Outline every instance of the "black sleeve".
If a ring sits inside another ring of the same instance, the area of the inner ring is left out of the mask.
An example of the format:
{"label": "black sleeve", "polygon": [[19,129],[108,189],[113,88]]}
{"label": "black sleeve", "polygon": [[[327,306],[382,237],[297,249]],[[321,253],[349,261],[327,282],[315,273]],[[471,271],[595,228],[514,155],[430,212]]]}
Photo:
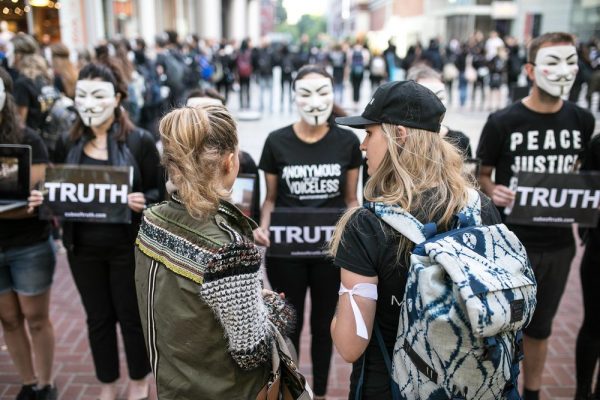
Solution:
{"label": "black sleeve", "polygon": [[18,79],[14,85],[14,98],[17,106],[24,107],[31,107],[31,97],[27,86],[27,82],[23,79]]}
{"label": "black sleeve", "polygon": [[159,154],[152,136],[149,132],[140,129],[141,151],[141,159],[138,161],[142,178],[142,189],[148,204],[155,203],[160,200],[158,188],[159,180],[158,178],[160,161]]}
{"label": "black sleeve", "polygon": [[262,170],[266,173],[277,174],[277,166],[275,158],[272,149],[272,134],[270,134],[265,142],[259,164],[258,168]]}
{"label": "black sleeve", "polygon": [[351,169],[359,168],[361,166],[362,162],[362,152],[360,149],[360,142],[358,138],[354,133],[350,133],[352,136],[351,161],[349,167]]}
{"label": "black sleeve", "polygon": [[358,209],[351,217],[344,228],[341,241],[334,259],[334,265],[364,276],[377,276],[377,265],[380,259],[379,254],[380,244],[385,242],[385,234],[380,222],[373,213],[365,209]]}
{"label": "black sleeve", "polygon": [[494,115],[490,115],[482,131],[477,150],[477,158],[481,159],[484,166],[496,166],[500,157],[503,148],[504,136],[498,127],[496,119]]}
{"label": "black sleeve", "polygon": [[581,170],[591,170],[600,171],[600,135],[596,135],[590,142],[583,158]]}
{"label": "black sleeve", "polygon": [[45,144],[40,136],[31,130],[27,129],[25,133],[25,144],[32,146],[32,164],[48,164],[50,160],[49,159],[49,155]]}
{"label": "black sleeve", "polygon": [[485,225],[493,225],[503,223],[499,212],[496,206],[492,202],[488,196],[481,192],[479,192],[481,200],[481,211],[482,223]]}

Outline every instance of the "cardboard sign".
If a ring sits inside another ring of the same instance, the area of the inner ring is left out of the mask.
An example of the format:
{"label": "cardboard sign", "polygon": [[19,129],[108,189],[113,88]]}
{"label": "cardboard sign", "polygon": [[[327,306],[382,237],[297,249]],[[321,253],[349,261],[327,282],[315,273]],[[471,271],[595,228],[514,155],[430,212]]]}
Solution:
{"label": "cardboard sign", "polygon": [[239,174],[236,179],[232,188],[231,202],[242,211],[243,214],[250,217],[255,204],[254,203],[254,191],[255,183],[257,178],[255,174]]}
{"label": "cardboard sign", "polygon": [[270,246],[267,252],[267,256],[284,257],[323,257],[326,253],[326,247],[335,230],[335,225],[342,214],[344,210],[327,208],[304,208],[276,208],[271,215],[270,238]]}
{"label": "cardboard sign", "polygon": [[520,172],[518,176],[518,182],[516,198],[512,209],[507,218],[507,222],[512,224],[544,226],[569,226],[574,223],[578,223],[580,227],[597,227],[600,203],[600,172],[588,172],[577,174],[555,174]]}
{"label": "cardboard sign", "polygon": [[43,186],[44,196],[44,202],[40,208],[40,219],[50,219],[56,217],[63,220],[105,223],[131,223],[131,211],[127,204],[127,196],[131,191],[133,176],[133,167],[65,165],[59,164],[47,169],[45,182]]}

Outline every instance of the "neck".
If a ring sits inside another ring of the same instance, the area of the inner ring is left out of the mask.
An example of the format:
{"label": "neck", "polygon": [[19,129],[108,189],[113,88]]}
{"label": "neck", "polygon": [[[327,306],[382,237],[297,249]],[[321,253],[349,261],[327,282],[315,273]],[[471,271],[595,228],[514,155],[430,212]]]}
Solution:
{"label": "neck", "polygon": [[558,98],[551,96],[534,85],[530,95],[522,100],[525,106],[533,111],[540,113],[553,113],[558,112],[562,108],[563,102],[562,98],[558,97]]}
{"label": "neck", "polygon": [[320,125],[311,125],[302,119],[295,123],[294,126],[295,130],[302,135],[308,137],[318,136],[328,131],[329,127],[328,123]]}

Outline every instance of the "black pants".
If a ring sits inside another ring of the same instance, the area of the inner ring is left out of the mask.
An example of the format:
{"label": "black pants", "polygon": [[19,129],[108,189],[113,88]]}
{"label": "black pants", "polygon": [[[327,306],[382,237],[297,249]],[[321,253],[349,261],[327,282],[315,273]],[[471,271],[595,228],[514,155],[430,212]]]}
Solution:
{"label": "black pants", "polygon": [[250,77],[245,78],[241,77],[239,78],[240,92],[240,108],[243,109],[249,109],[250,107]]}
{"label": "black pants", "polygon": [[[586,398],[592,388],[593,373],[600,359],[600,245],[600,228],[590,231],[590,236],[583,257],[580,271],[583,297],[584,313],[584,320],[577,338],[576,351],[576,366],[577,388],[576,398]],[[598,375],[596,386],[596,393],[600,393],[600,375]]]}
{"label": "black pants", "polygon": [[315,395],[321,396],[326,394],[332,351],[332,340],[330,332],[330,325],[337,304],[340,281],[340,271],[329,261],[321,258],[307,259],[288,259],[268,257],[266,261],[268,279],[273,289],[278,292],[284,292],[287,300],[293,305],[297,313],[297,326],[290,338],[300,354],[300,335],[303,327],[304,307],[306,292],[310,287],[311,299],[311,313],[310,317],[311,331],[311,355],[313,367],[313,387]]}
{"label": "black pants", "polygon": [[353,102],[358,103],[360,99],[360,90],[363,79],[363,73],[358,74],[352,73],[351,72],[350,77],[350,78],[353,90]]}
{"label": "black pants", "polygon": [[137,302],[134,279],[135,262],[133,246],[111,247],[113,248],[101,247],[96,248],[77,246],[74,253],[69,251],[68,258],[72,274],[83,303],[87,316],[88,334],[97,377],[102,383],[110,383],[119,379],[119,359],[116,324],[119,323],[122,334],[130,379],[142,379],[151,371],[147,355]]}

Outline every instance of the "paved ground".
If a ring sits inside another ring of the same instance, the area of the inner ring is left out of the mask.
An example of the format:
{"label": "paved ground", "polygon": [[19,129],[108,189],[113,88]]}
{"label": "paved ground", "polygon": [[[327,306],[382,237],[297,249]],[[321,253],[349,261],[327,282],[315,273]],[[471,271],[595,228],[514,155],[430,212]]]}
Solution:
{"label": "paved ground", "polygon": [[[100,389],[96,381],[88,345],[84,315],[79,296],[74,286],[66,261],[66,256],[59,255],[52,296],[51,317],[55,327],[56,341],[55,376],[61,400],[94,400],[98,394]],[[567,289],[554,325],[554,332],[550,345],[550,352],[544,378],[542,399],[572,399],[575,384],[574,369],[574,356],[575,340],[582,317],[582,311],[579,278],[580,251],[574,262]],[[262,119],[254,121],[240,121],[239,126],[241,147],[248,152],[258,161],[266,135],[272,130],[294,121],[296,115],[288,113],[279,114],[278,102],[274,113],[265,113]],[[448,126],[462,130],[470,136],[475,149],[479,134],[488,113],[466,111],[450,107],[446,122]],[[14,399],[20,387],[18,376],[12,365],[2,337],[0,335],[0,399]],[[330,381],[329,400],[339,400],[346,398],[350,367],[336,353],[334,357]],[[301,357],[300,365],[303,372],[310,376],[309,343],[309,329],[305,327],[302,338],[303,353]],[[122,368],[123,376],[120,381],[120,398],[126,398],[126,368],[123,361]],[[238,108],[234,97],[230,105],[234,112]],[[365,89],[364,101],[368,100],[368,88]]]}

